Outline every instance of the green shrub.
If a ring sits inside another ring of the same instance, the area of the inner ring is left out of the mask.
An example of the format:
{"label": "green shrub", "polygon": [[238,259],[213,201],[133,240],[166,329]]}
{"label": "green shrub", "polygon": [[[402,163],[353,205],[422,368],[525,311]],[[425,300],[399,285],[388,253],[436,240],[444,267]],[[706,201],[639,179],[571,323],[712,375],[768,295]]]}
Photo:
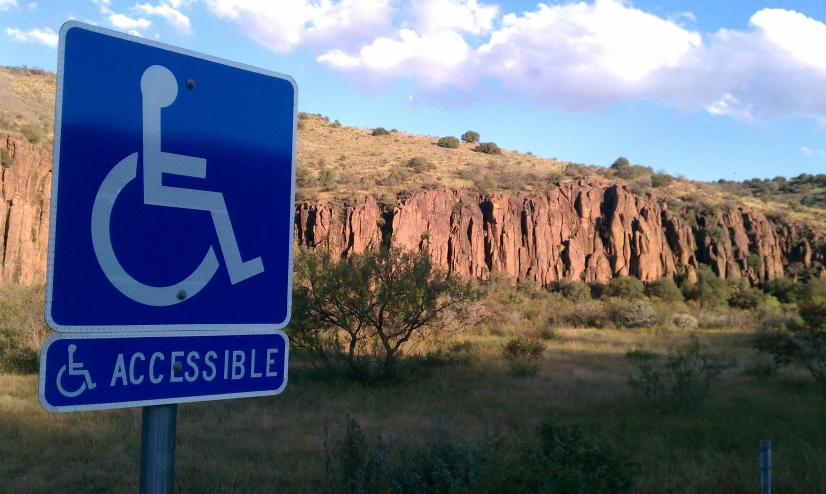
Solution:
{"label": "green shrub", "polygon": [[591,300],[591,289],[587,284],[579,280],[563,279],[558,283],[558,289],[566,299],[576,304],[586,302]]}
{"label": "green shrub", "polygon": [[627,300],[632,300],[645,297],[645,286],[643,282],[637,278],[629,276],[621,276],[623,277],[612,278],[606,288],[606,294],[610,297],[615,297]]}
{"label": "green shrub", "polygon": [[45,324],[43,317],[45,290],[43,286],[26,286],[9,284],[0,287],[0,371],[19,373],[37,373],[39,369],[39,348],[50,332]]}
{"label": "green shrub", "polygon": [[408,160],[407,166],[417,173],[422,173],[424,172],[436,170],[436,165],[431,162],[425,158],[421,157],[415,157]]}
{"label": "green shrub", "polygon": [[5,147],[0,147],[0,164],[4,168],[9,168],[12,164],[12,159],[8,151]]}
{"label": "green shrub", "polygon": [[755,253],[750,254],[747,260],[747,265],[757,271],[761,270],[763,268],[764,264],[763,258],[759,255]]}
{"label": "green shrub", "polygon": [[539,368],[537,361],[542,358],[543,353],[546,347],[545,343],[533,338],[520,337],[510,339],[503,347],[503,357],[508,363],[512,373],[519,375],[535,375]]}
{"label": "green shrub", "polygon": [[774,296],[782,303],[795,303],[799,297],[804,292],[805,288],[802,283],[798,283],[791,279],[786,277],[779,277],[765,282],[764,287],[765,291]]}
{"label": "green shrub", "polygon": [[707,394],[712,380],[724,371],[735,366],[733,361],[708,353],[707,348],[700,344],[696,335],[690,335],[688,343],[678,348],[670,350],[663,363],[660,355],[640,348],[627,353],[626,358],[637,367],[638,375],[629,377],[629,385],[656,408],[665,412],[689,411],[695,408]]}
{"label": "green shrub", "polygon": [[434,339],[457,327],[467,316],[467,309],[476,296],[471,284],[461,282],[433,264],[427,251],[415,253],[394,248],[389,250],[369,251],[342,259],[335,258],[327,251],[300,250],[296,255],[294,273],[292,319],[288,333],[292,345],[314,355],[326,366],[333,360],[347,363],[357,379],[395,378],[396,362],[404,359],[406,343]]}
{"label": "green shrub", "polygon": [[330,188],[336,181],[337,177],[335,170],[325,167],[320,170],[318,180],[320,184],[326,188]]}
{"label": "green shrub", "polygon": [[463,142],[470,143],[478,143],[480,140],[480,134],[477,132],[469,130],[462,134],[461,139]]}
{"label": "green shrub", "polygon": [[687,299],[698,301],[704,308],[712,308],[725,306],[728,302],[731,296],[731,291],[726,281],[716,275],[709,266],[701,265],[697,271],[698,283],[693,286],[687,282],[683,284],[683,293]]}
{"label": "green shrub", "polygon": [[633,478],[637,470],[637,465],[630,460],[627,455],[621,453],[610,443],[595,444],[593,440],[585,436],[582,426],[578,424],[562,424],[557,420],[552,418],[543,420],[539,427],[542,457],[545,464],[546,488],[533,490],[529,492],[576,493],[612,493],[631,492],[633,485]]}
{"label": "green shrub", "polygon": [[29,143],[34,144],[40,143],[43,139],[45,135],[45,130],[43,126],[31,123],[25,124],[20,128],[21,133],[22,133]]}
{"label": "green shrub", "polygon": [[624,157],[618,157],[610,166],[610,168],[615,169],[619,169],[621,168],[630,166],[630,163],[628,159]]}
{"label": "green shrub", "polygon": [[437,145],[441,147],[455,149],[460,147],[460,141],[456,137],[449,136],[440,138]]}
{"label": "green shrub", "polygon": [[526,494],[539,492],[552,494],[577,493],[611,494],[630,491],[640,468],[610,442],[593,440],[579,424],[564,424],[554,417],[541,420],[533,439],[509,445],[492,434],[486,423],[481,437],[463,440],[456,437],[451,427],[436,417],[424,441],[407,442],[401,437],[391,435],[387,441],[380,434],[371,440],[354,417],[347,413],[345,425],[339,425],[337,434],[331,434],[331,427],[325,424],[323,445],[325,461],[324,477],[317,483],[315,491],[330,494],[382,494],[391,492],[401,494],[495,493]]}
{"label": "green shrub", "polygon": [[4,372],[22,374],[36,374],[39,370],[39,355],[38,351],[24,344],[20,334],[9,328],[2,328],[0,331],[0,371]]}
{"label": "green shrub", "polygon": [[662,300],[662,301],[670,303],[683,301],[683,294],[671,277],[663,277],[656,280],[649,285],[649,294]]}
{"label": "green shrub", "polygon": [[674,179],[672,176],[664,173],[656,173],[651,175],[651,180],[652,186],[656,188],[662,187],[666,187],[673,183]]}
{"label": "green shrub", "polygon": [[624,318],[632,306],[631,302],[618,298],[614,297],[609,299],[602,304],[602,318],[611,323],[614,327],[618,329],[624,326]]}
{"label": "green shrub", "polygon": [[407,445],[397,438],[386,441],[380,435],[371,441],[356,420],[348,412],[342,436],[332,439],[328,424],[324,427],[325,478],[317,491],[333,494],[359,494],[392,492],[403,493],[426,492],[430,493],[471,492],[490,481],[495,457],[495,443],[487,429],[481,439],[465,442],[455,439],[451,429],[439,419],[435,420],[422,446]]}
{"label": "green shrub", "polygon": [[306,120],[310,119],[310,115],[308,113],[304,112],[298,112],[298,113],[297,117],[299,121]]}
{"label": "green shrub", "polygon": [[709,225],[702,230],[705,236],[719,242],[723,237],[723,230],[720,226],[716,225]]}
{"label": "green shrub", "polygon": [[329,127],[334,128],[340,128],[342,125],[337,118],[333,123],[329,124]]}
{"label": "green shrub", "polygon": [[475,151],[487,154],[498,155],[502,155],[502,150],[495,143],[491,142],[487,142],[485,143],[481,143],[475,147]]}
{"label": "green shrub", "polygon": [[375,128],[374,128],[371,134],[373,136],[381,136],[388,135],[391,133],[382,127],[377,127]]}

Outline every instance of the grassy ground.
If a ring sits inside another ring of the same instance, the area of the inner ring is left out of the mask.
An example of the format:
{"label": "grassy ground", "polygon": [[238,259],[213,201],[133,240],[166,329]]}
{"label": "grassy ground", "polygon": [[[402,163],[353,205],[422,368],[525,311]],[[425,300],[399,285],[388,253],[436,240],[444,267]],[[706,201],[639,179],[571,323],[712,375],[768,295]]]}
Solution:
{"label": "grassy ground", "polygon": [[[612,440],[643,467],[636,481],[636,492],[756,492],[759,488],[759,440],[773,440],[773,478],[776,492],[826,492],[826,472],[821,468],[826,455],[826,395],[807,376],[788,374],[758,380],[743,373],[754,357],[748,346],[749,331],[733,329],[700,332],[701,341],[737,357],[740,365],[719,377],[706,401],[693,413],[662,416],[639,403],[626,383],[632,369],[622,356],[642,342],[652,349],[663,349],[681,342],[685,334],[658,335],[632,330],[560,330],[544,354],[538,375],[531,377],[512,376],[500,356],[503,337],[473,337],[480,349],[481,362],[474,367],[442,368],[422,382],[393,387],[364,387],[349,382],[320,380],[294,366],[287,389],[278,397],[179,405],[177,479],[179,492],[314,492],[315,480],[323,479],[323,428],[325,421],[342,422],[346,411],[353,413],[369,435],[394,433],[409,441],[421,441],[436,415],[455,425],[457,435],[478,438],[486,421],[506,440],[530,439],[540,418],[553,413],[565,422],[581,421],[592,436]],[[138,480],[140,417],[139,409],[49,415],[37,404],[37,376],[0,375],[0,492],[123,492],[136,490]]]}

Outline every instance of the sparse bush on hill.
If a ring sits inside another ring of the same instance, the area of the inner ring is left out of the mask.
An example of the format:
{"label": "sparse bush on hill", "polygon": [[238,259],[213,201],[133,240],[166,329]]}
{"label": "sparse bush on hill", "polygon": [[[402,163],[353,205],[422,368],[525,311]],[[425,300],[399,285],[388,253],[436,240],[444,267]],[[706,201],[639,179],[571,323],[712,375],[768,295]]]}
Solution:
{"label": "sparse bush on hill", "polygon": [[334,128],[340,128],[342,125],[337,118],[335,121],[329,124],[329,127]]}
{"label": "sparse bush on hill", "polygon": [[656,188],[665,187],[669,186],[674,180],[673,176],[663,173],[654,173],[651,177],[651,182],[652,186]]}
{"label": "sparse bush on hill", "polygon": [[20,130],[29,143],[33,144],[37,144],[42,142],[44,138],[45,134],[45,129],[43,126],[30,123],[21,126]]}
{"label": "sparse bush on hill", "polygon": [[381,136],[388,135],[391,133],[382,127],[377,127],[375,128],[374,128],[371,134],[373,136]]}
{"label": "sparse bush on hill", "polygon": [[308,113],[304,112],[298,112],[298,113],[297,117],[299,121],[306,120],[310,119],[310,115]]}
{"label": "sparse bush on hill", "polygon": [[641,348],[627,353],[626,358],[637,367],[638,375],[629,377],[629,383],[633,389],[639,393],[654,407],[665,412],[689,411],[695,408],[707,394],[712,380],[720,374],[735,365],[734,361],[709,353],[707,347],[701,345],[697,336],[692,334],[686,344],[670,351],[663,363],[661,356]]}
{"label": "sparse bush on hill", "polygon": [[614,161],[610,167],[611,168],[616,170],[621,168],[628,167],[631,165],[628,159],[624,157],[620,156],[622,157],[619,157]]}
{"label": "sparse bush on hill", "polygon": [[407,166],[417,173],[422,173],[424,172],[436,170],[437,166],[425,158],[421,157],[415,157],[408,160]]}
{"label": "sparse bush on hill", "polygon": [[469,130],[462,134],[461,139],[463,142],[470,143],[478,143],[480,140],[480,134],[477,132]]}
{"label": "sparse bush on hill", "polygon": [[455,149],[460,147],[460,141],[456,137],[448,136],[447,137],[443,137],[439,139],[438,144],[441,147]]}
{"label": "sparse bush on hill", "polygon": [[485,143],[481,143],[475,147],[475,151],[487,154],[500,155],[502,154],[502,150],[495,143],[491,142],[487,142]]}

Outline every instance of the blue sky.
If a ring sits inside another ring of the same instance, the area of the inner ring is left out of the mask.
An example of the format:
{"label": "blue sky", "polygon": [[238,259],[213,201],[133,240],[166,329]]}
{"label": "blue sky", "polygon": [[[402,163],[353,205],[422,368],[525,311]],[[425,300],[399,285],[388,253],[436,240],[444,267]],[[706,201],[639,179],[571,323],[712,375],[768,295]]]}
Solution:
{"label": "blue sky", "polygon": [[703,181],[826,172],[826,3],[821,0],[723,2],[715,0],[589,0],[585,2],[441,0],[0,0],[0,65],[26,65],[56,70],[56,34],[64,21],[75,19],[291,75],[299,86],[299,108],[359,127],[384,127],[433,136],[458,135],[470,129],[506,148],[564,160],[608,166],[620,154],[633,162]]}

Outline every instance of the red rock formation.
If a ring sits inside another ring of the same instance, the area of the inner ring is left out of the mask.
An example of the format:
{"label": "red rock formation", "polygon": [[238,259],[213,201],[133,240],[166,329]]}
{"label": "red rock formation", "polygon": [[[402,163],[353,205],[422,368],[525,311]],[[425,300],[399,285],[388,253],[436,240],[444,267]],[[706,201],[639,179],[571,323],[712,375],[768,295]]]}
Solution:
{"label": "red rock formation", "polygon": [[0,168],[0,199],[3,205],[0,209],[0,224],[5,225],[4,234],[0,240],[0,252],[2,263],[0,274],[0,282],[28,284],[45,282],[47,251],[49,228],[52,156],[50,151],[32,146],[19,134],[0,134],[0,147],[7,151],[11,162],[3,162]]}
{"label": "red rock formation", "polygon": [[[381,211],[378,204],[368,199],[356,206],[335,207],[323,204],[298,205],[296,215],[298,245],[313,247],[320,244],[343,255],[363,250],[367,245],[379,242],[408,249],[428,250],[436,264],[456,273],[484,280],[494,271],[504,271],[519,279],[530,279],[547,287],[565,277],[605,283],[613,277],[631,275],[650,283],[660,277],[684,275],[694,282],[699,262],[710,264],[718,275],[727,278],[747,277],[753,284],[780,276],[793,251],[784,244],[785,236],[761,213],[740,209],[694,218],[691,223],[668,209],[667,205],[650,197],[639,197],[622,186],[606,184],[596,178],[587,178],[538,194],[495,195],[485,196],[447,190],[426,191],[398,201],[393,210]],[[383,228],[372,228],[376,217],[389,222]],[[348,218],[349,223],[334,222],[335,217]],[[381,229],[393,235],[382,238]],[[363,231],[361,240],[355,231]]]}
{"label": "red rock formation", "polygon": [[[585,178],[538,194],[482,195],[446,190],[425,191],[397,201],[395,206],[382,206],[370,195],[353,204],[298,203],[294,214],[297,245],[326,248],[343,257],[381,244],[428,251],[436,264],[463,276],[484,280],[497,270],[548,286],[565,277],[605,283],[615,276],[632,275],[649,282],[663,276],[685,275],[693,282],[700,263],[710,264],[718,275],[728,278],[746,277],[753,284],[784,275],[784,268],[793,265],[807,269],[822,265],[826,254],[826,242],[802,226],[776,226],[761,213],[743,208],[686,219],[659,200],[635,195],[625,187],[606,183],[598,178]],[[0,239],[0,282],[31,284],[45,281],[51,180],[51,151],[29,145],[20,134],[0,134],[0,147],[7,151],[12,163],[3,162],[0,171],[0,191],[3,203],[0,213],[4,234]]]}

